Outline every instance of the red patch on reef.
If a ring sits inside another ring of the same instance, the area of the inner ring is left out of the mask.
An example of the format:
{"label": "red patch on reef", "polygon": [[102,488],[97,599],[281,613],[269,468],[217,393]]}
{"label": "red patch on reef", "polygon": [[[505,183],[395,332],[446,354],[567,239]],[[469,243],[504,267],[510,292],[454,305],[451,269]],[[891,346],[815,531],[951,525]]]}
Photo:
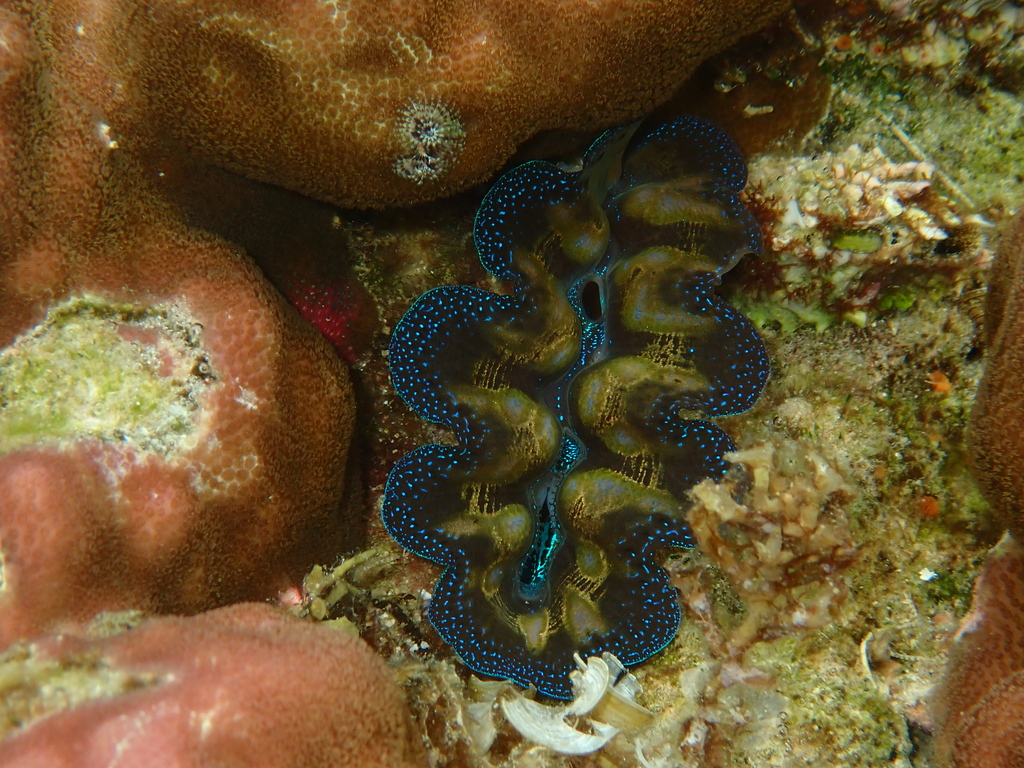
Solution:
{"label": "red patch on reef", "polygon": [[949,394],[953,388],[952,384],[946,374],[939,370],[935,370],[928,375],[928,381],[933,392],[937,394]]}
{"label": "red patch on reef", "polygon": [[356,282],[337,279],[314,283],[306,280],[298,280],[287,292],[288,300],[327,340],[343,360],[350,365],[354,363],[361,351],[365,350],[372,334],[375,317],[372,306],[372,300]]}
{"label": "red patch on reef", "polygon": [[932,495],[923,495],[918,500],[918,510],[920,515],[927,519],[934,519],[938,517],[941,510],[940,504],[938,498]]}

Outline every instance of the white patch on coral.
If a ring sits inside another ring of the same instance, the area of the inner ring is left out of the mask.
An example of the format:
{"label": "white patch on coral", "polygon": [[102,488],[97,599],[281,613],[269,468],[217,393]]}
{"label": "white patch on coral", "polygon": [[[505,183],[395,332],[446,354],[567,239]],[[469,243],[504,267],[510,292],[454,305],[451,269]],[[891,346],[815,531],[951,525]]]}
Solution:
{"label": "white patch on coral", "polygon": [[233,399],[238,403],[251,410],[257,410],[258,406],[258,401],[255,393],[239,385],[239,394]]}
{"label": "white patch on coral", "polygon": [[111,150],[117,149],[119,146],[117,140],[112,137],[110,125],[100,120],[96,128],[98,137],[106,149]]}
{"label": "white patch on coral", "polygon": [[980,610],[974,610],[966,616],[963,623],[958,629],[953,637],[953,642],[960,642],[964,636],[977,630],[982,624],[984,620],[984,613]]}

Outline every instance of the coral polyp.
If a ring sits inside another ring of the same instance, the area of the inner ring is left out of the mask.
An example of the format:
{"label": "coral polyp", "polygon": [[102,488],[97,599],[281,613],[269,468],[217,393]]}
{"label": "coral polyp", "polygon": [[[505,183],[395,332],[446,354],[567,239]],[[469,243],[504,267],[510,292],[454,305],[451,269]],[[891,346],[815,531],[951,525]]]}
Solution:
{"label": "coral polyp", "polygon": [[405,154],[395,160],[393,170],[400,177],[421,184],[441,178],[457,160],[465,145],[465,132],[461,121],[456,113],[441,104],[413,101],[402,110],[396,129]]}
{"label": "coral polyp", "polygon": [[474,235],[482,265],[510,288],[504,296],[468,286],[444,286],[420,296],[395,329],[388,355],[395,389],[420,416],[452,430],[458,445],[425,445],[400,458],[389,477],[383,504],[384,524],[401,545],[446,567],[429,605],[430,620],[463,661],[475,671],[532,685],[554,697],[568,698],[574,652],[588,657],[609,651],[629,666],[642,661],[669,643],[681,622],[675,592],[656,558],[666,548],[693,546],[685,518],[688,490],[700,480],[723,475],[733,443],[708,417],[739,413],[754,405],[770,374],[767,353],[752,324],[722,301],[714,288],[743,255],[761,251],[761,236],[755,220],[737,198],[746,178],[746,168],[730,138],[707,122],[686,118],[642,128],[637,123],[607,132],[589,149],[580,172],[570,174],[547,162],[530,162],[506,173],[487,194],[476,216]]}

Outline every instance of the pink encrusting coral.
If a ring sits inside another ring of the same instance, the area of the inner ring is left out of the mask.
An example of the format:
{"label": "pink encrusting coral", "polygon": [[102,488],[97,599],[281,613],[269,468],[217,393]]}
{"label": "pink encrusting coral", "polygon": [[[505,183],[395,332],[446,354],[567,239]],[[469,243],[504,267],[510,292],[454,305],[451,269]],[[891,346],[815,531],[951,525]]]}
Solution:
{"label": "pink encrusting coral", "polygon": [[[21,691],[7,691],[5,721],[25,717],[29,721],[0,744],[0,763],[9,768],[98,768],[120,764],[155,768],[198,768],[202,766],[260,766],[264,768],[305,768],[316,765],[355,765],[365,768],[408,768],[425,765],[424,748],[413,728],[402,695],[382,661],[354,634],[304,622],[265,605],[241,604],[189,618],[160,618],[101,641],[68,636],[46,638],[22,649],[15,662],[22,670],[21,688],[44,686],[58,694],[50,698],[36,691],[30,698],[48,703],[42,712],[17,711]],[[59,692],[65,684],[75,695],[66,699]]]}
{"label": "pink encrusting coral", "polygon": [[945,678],[934,696],[929,708],[938,726],[934,756],[939,766],[955,766],[959,768],[1002,768],[1024,763],[1024,548],[1008,534],[991,553],[976,583],[972,608],[955,637]]}
{"label": "pink encrusting coral", "polygon": [[1024,441],[1020,438],[1024,422],[1024,270],[1024,209],[1007,227],[991,270],[985,309],[985,341],[988,348],[985,374],[980,384],[974,408],[971,415],[972,423],[969,435],[973,466],[983,489],[1001,521],[1019,541],[1024,541]]}
{"label": "pink encrusting coral", "polygon": [[267,598],[296,583],[314,562],[334,558],[357,523],[343,517],[354,404],[346,369],[323,339],[287,304],[240,249],[181,222],[181,214],[156,188],[161,175],[145,165],[139,134],[122,135],[110,122],[124,104],[112,83],[107,37],[123,9],[118,3],[65,3],[0,8],[0,427],[0,643],[86,621],[99,609],[190,613],[244,599]]}
{"label": "pink encrusting coral", "polygon": [[[73,260],[60,253],[24,252],[0,265],[4,294],[16,300],[0,305],[0,327],[11,336],[0,357],[0,547],[3,587],[0,597],[0,644],[90,618],[96,611],[134,608],[162,612],[193,612],[239,600],[269,597],[298,580],[311,563],[334,556],[347,529],[341,514],[354,405],[346,373],[333,352],[270,287],[250,262],[224,244],[171,226],[159,226],[150,240],[125,238],[101,252],[82,250]],[[60,281],[34,269],[44,255],[59,267]]]}
{"label": "pink encrusting coral", "polygon": [[1024,547],[1020,542],[1024,537],[1024,443],[1020,440],[1024,421],[1024,280],[1024,212],[1019,212],[1004,235],[990,274],[985,313],[985,338],[989,357],[971,416],[970,448],[973,467],[988,501],[1008,532],[990,554],[976,583],[972,609],[956,635],[946,674],[930,706],[938,726],[935,751],[938,765],[968,768],[992,768],[1024,764]]}

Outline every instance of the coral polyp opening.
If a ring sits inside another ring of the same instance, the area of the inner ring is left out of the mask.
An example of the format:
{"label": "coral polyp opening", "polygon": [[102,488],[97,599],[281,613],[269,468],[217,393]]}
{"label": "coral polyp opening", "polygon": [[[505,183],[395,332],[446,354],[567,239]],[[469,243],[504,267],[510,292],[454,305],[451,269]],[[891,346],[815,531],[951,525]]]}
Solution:
{"label": "coral polyp opening", "polygon": [[473,671],[534,685],[548,695],[568,699],[574,652],[589,657],[609,651],[628,665],[639,663],[671,642],[681,620],[676,595],[657,559],[666,548],[693,546],[684,516],[690,488],[701,479],[722,477],[733,441],[707,418],[743,412],[754,404],[770,375],[767,353],[753,326],[714,292],[722,274],[763,245],[757,223],[738,198],[747,170],[733,142],[715,126],[690,117],[657,126],[634,124],[609,131],[590,148],[578,173],[565,172],[549,162],[531,162],[508,171],[488,192],[476,216],[474,235],[482,265],[511,288],[506,296],[466,286],[444,286],[420,296],[395,329],[388,355],[395,389],[418,414],[453,431],[458,445],[424,445],[401,458],[388,478],[383,507],[384,524],[400,545],[445,567],[427,613],[441,636]]}

